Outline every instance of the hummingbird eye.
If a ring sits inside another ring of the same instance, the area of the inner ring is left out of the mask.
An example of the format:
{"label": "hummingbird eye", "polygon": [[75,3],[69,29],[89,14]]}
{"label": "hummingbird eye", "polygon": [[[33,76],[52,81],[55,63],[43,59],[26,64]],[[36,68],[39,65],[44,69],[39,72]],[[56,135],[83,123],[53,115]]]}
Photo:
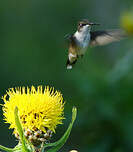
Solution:
{"label": "hummingbird eye", "polygon": [[79,26],[82,27],[86,25],[85,23],[80,23]]}

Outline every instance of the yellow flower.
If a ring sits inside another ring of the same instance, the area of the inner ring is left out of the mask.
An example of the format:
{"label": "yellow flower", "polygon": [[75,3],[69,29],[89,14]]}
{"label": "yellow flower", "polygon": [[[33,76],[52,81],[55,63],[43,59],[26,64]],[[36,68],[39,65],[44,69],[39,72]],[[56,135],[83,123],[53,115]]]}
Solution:
{"label": "yellow flower", "polygon": [[10,128],[14,128],[14,133],[17,133],[17,128],[15,123],[14,114],[14,110],[17,105],[18,108],[20,121],[24,130],[28,130],[29,129],[32,131],[36,130],[40,130],[44,132],[44,134],[48,130],[55,132],[55,129],[58,124],[62,124],[62,120],[64,119],[63,113],[64,115],[64,105],[63,98],[60,92],[56,91],[54,91],[54,88],[45,87],[45,89],[44,90],[42,86],[38,86],[36,90],[34,86],[30,87],[32,88],[19,87],[14,89],[14,88],[9,89],[2,99],[4,100],[3,110],[4,112],[5,121],[10,124]]}
{"label": "yellow flower", "polygon": [[131,11],[123,13],[122,17],[121,18],[121,25],[124,30],[125,28],[125,30],[129,35],[133,35],[133,12]]}

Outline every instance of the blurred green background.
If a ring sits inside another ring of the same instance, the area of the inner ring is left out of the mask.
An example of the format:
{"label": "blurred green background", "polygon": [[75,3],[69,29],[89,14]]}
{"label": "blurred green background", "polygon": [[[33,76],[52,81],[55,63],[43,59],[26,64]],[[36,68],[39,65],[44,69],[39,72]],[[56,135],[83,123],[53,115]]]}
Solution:
{"label": "blurred green background", "polygon": [[[86,56],[77,63],[72,70],[67,71],[65,66],[67,58],[67,44],[64,38],[66,34],[75,32],[78,21],[86,18],[93,22],[101,23],[101,26],[93,28],[95,29],[114,29],[120,27],[120,18],[123,12],[129,9],[133,4],[133,0],[60,0],[56,1],[52,0],[25,0],[21,1],[13,0],[1,0],[0,5],[0,96],[4,95],[8,88],[17,86],[46,85],[54,86],[56,89],[61,91],[66,102],[65,107],[65,117],[64,124],[57,127],[56,133],[51,140],[54,141],[60,138],[66,129],[71,119],[71,110],[74,105],[78,108],[78,116],[69,139],[60,152],[67,152],[72,149],[76,149],[80,152],[133,152],[133,39],[129,38],[118,43],[115,43],[100,47],[89,48]],[[12,130],[8,130],[9,124],[4,124],[2,112],[1,110],[0,115],[0,144],[6,146],[13,147],[17,142],[15,138],[12,134]],[[3,103],[2,99],[0,103]]]}

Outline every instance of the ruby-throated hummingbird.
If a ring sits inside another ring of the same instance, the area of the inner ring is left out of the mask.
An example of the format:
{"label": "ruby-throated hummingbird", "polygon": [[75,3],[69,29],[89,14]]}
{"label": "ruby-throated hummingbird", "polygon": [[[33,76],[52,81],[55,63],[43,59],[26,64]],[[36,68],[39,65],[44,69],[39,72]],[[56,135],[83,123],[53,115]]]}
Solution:
{"label": "ruby-throated hummingbird", "polygon": [[78,24],[77,30],[74,34],[70,35],[69,35],[68,39],[70,40],[69,43],[68,56],[67,65],[66,63],[67,69],[72,69],[72,67],[76,62],[79,56],[83,56],[85,53],[88,47],[88,46],[92,46],[103,45],[116,41],[118,41],[125,36],[125,33],[121,30],[119,29],[115,30],[111,30],[95,31],[91,31],[91,27],[94,25],[100,25],[100,24],[89,22],[89,21],[85,19],[85,20],[80,21]]}

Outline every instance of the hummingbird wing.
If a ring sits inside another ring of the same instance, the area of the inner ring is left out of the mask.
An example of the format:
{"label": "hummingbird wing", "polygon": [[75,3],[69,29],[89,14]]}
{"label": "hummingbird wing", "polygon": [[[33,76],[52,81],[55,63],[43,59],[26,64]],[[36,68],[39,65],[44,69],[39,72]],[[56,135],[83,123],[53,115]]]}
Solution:
{"label": "hummingbird wing", "polygon": [[66,34],[64,37],[65,39],[70,41],[72,38],[73,34]]}
{"label": "hummingbird wing", "polygon": [[68,52],[68,59],[66,64],[67,68],[68,69],[72,69],[72,66],[76,63],[77,59],[77,46],[75,42],[75,37],[72,35],[70,38],[70,40]]}
{"label": "hummingbird wing", "polygon": [[125,32],[119,29],[117,29],[115,30],[100,31],[98,31],[90,32],[91,35],[90,46],[105,45],[109,43],[116,42],[114,41],[119,41],[123,38],[127,36],[126,35]]}

